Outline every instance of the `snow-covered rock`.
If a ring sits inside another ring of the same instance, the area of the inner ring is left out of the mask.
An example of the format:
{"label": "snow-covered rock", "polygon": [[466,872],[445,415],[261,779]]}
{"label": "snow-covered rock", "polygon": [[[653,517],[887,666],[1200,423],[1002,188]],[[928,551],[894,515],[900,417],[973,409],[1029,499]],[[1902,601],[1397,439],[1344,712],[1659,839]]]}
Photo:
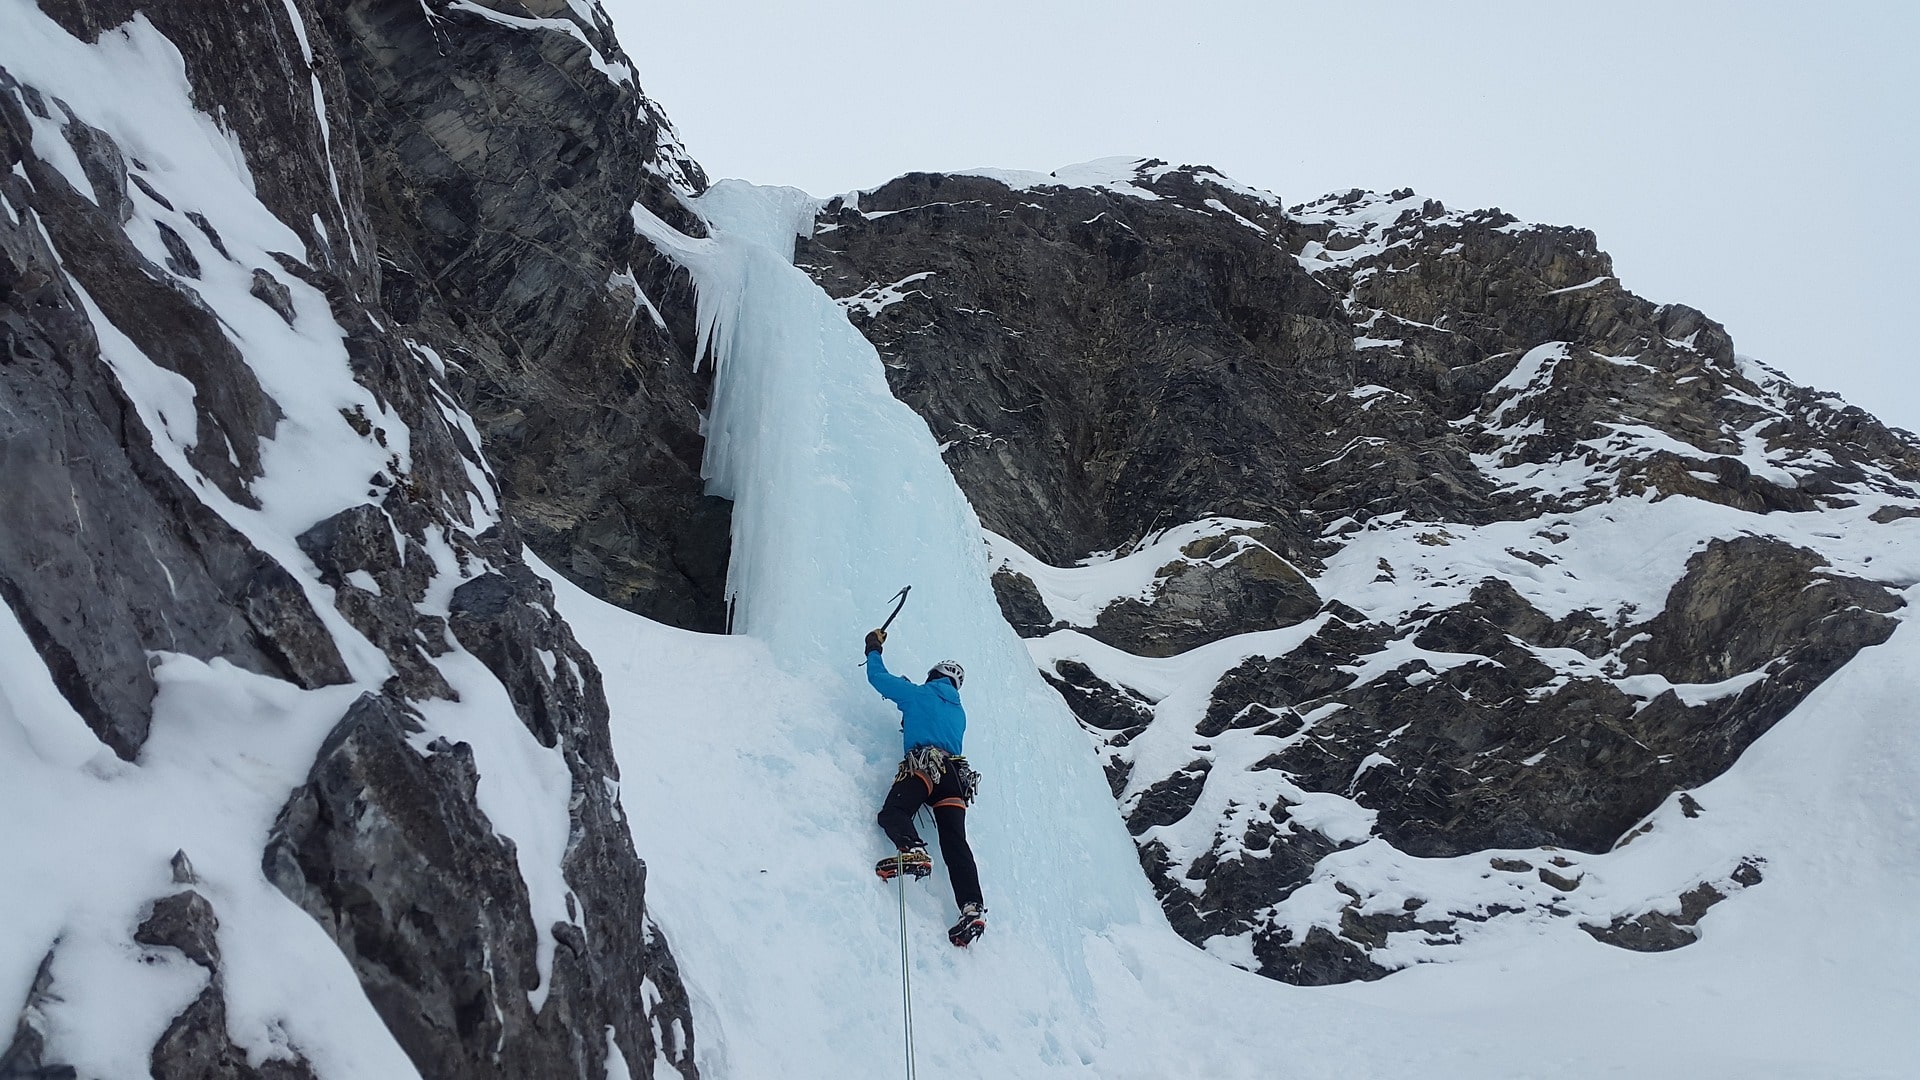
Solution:
{"label": "snow-covered rock", "polygon": [[[834,293],[914,276],[915,289],[887,307],[849,310],[883,355],[897,392],[924,414],[987,527],[1003,611],[1089,730],[1171,920],[1190,939],[1275,977],[1309,983],[1376,977],[1414,961],[1455,957],[1489,920],[1570,917],[1616,945],[1665,948],[1688,940],[1702,905],[1761,879],[1765,852],[1715,853],[1672,881],[1668,898],[1694,897],[1660,934],[1616,930],[1647,925],[1646,899],[1605,897],[1577,911],[1568,900],[1584,871],[1659,807],[1714,776],[1863,647],[1887,640],[1919,571],[1905,514],[1920,500],[1920,444],[1736,354],[1724,330],[1691,308],[1653,305],[1622,290],[1588,231],[1523,224],[1496,210],[1458,212],[1409,192],[1351,192],[1290,208],[1202,168],[1119,160],[1047,174],[914,174],[830,204],[796,258]],[[1498,899],[1409,882],[1383,895],[1347,853],[1372,847],[1412,860],[1481,858],[1538,870]]]}
{"label": "snow-covered rock", "polygon": [[[612,1059],[695,1075],[687,1001],[665,941],[647,920],[643,870],[623,815],[599,676],[525,563],[519,533],[452,376],[483,334],[385,305],[390,235],[373,226],[359,140],[372,118],[355,106],[328,20],[410,22],[428,56],[482,55],[563,84],[594,48],[560,25],[500,23],[475,4],[353,5],[321,11],[292,1],[265,5],[6,4],[0,14],[0,350],[5,359],[0,597],[0,998],[20,1010],[0,1055],[5,1076],[453,1077],[603,1074]],[[434,119],[486,126],[487,114],[443,109]],[[651,158],[636,149],[627,164],[635,191]]]}

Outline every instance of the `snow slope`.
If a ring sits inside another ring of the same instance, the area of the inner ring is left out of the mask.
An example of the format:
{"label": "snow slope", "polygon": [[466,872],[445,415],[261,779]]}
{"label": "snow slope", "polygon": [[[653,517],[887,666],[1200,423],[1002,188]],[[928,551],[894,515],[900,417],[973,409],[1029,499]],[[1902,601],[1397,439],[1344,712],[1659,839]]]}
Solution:
{"label": "snow slope", "polygon": [[[1380,982],[1310,990],[1259,979],[1188,946],[1159,917],[1086,742],[993,605],[983,536],[923,423],[887,393],[878,358],[833,302],[786,262],[814,203],[797,193],[723,183],[698,203],[714,235],[690,241],[640,213],[641,229],[695,273],[706,336],[720,365],[708,463],[716,489],[735,498],[735,638],[712,638],[653,625],[555,581],[563,610],[606,674],[634,841],[650,861],[653,910],[673,940],[694,996],[702,1068],[718,1078],[875,1076],[903,1071],[895,894],[868,870],[885,845],[871,818],[898,753],[895,717],[863,684],[857,642],[901,584],[915,585],[888,656],[905,672],[950,655],[968,666],[969,754],[987,777],[971,826],[990,908],[988,937],[959,953],[939,934],[954,914],[942,875],[908,889],[918,1061],[929,1076],[1900,1076],[1920,1046],[1908,1023],[1920,999],[1907,980],[1920,951],[1903,899],[1920,879],[1920,742],[1903,710],[1920,644],[1911,623],[1828,682],[1721,778],[1693,792],[1706,812],[1688,819],[1671,803],[1602,870],[1615,893],[1695,867],[1708,852],[1768,851],[1767,882],[1714,908],[1696,946],[1661,955],[1603,947],[1567,923],[1512,925],[1451,964],[1420,967]],[[1132,588],[1118,568],[1102,572],[1101,593]],[[1388,878],[1409,869],[1382,857],[1376,871]]]}

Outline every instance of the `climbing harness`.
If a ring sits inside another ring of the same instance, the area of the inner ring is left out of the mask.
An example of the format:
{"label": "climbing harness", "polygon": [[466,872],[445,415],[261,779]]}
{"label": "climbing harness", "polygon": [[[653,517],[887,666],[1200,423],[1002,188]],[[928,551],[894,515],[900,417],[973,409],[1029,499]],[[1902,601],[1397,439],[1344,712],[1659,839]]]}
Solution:
{"label": "climbing harness", "polygon": [[906,1077],[910,1080],[915,1080],[916,1073],[910,980],[910,971],[906,917],[905,883],[909,875],[902,873],[897,875],[899,894],[900,948],[902,964],[903,1008],[903,1027],[906,1065]]}
{"label": "climbing harness", "polygon": [[911,776],[918,776],[926,784],[930,795],[950,770],[956,774],[962,789],[961,799],[970,806],[977,797],[981,775],[971,767],[964,756],[951,754],[941,748],[929,745],[915,748],[908,753],[897,768],[893,783],[904,780]]}

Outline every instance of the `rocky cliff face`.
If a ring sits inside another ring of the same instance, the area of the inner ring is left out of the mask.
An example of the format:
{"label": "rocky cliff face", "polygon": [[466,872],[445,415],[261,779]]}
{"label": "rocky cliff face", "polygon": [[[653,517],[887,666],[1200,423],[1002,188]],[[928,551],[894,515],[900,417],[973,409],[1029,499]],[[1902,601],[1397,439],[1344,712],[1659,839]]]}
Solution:
{"label": "rocky cliff face", "polygon": [[[32,973],[0,1075],[310,1076],[415,1068],[425,1077],[695,1073],[688,1005],[672,956],[645,912],[645,869],[627,836],[599,676],[523,556],[523,539],[609,596],[687,626],[716,622],[726,513],[698,495],[697,385],[665,274],[630,237],[636,200],[673,214],[672,194],[701,184],[613,45],[603,17],[586,4],[146,4],[128,0],[53,0],[0,15],[0,449],[8,525],[0,531],[0,593],[64,705],[16,715],[29,741],[8,744],[6,783],[104,821],[96,850],[55,851],[74,824],[20,830],[15,869],[47,878],[10,899],[6,978]],[[88,1004],[113,985],[142,986],[138,1015],[106,1017]],[[504,457],[497,479],[463,399]]]}
{"label": "rocky cliff face", "polygon": [[[1582,877],[1653,812],[1712,776],[1861,648],[1886,640],[1906,581],[1874,569],[1873,554],[1907,542],[1920,493],[1920,446],[1861,412],[1736,356],[1724,330],[1696,310],[1647,302],[1621,289],[1591,232],[1522,224],[1497,210],[1459,212],[1410,193],[1350,193],[1291,208],[1207,170],[1140,160],[1055,176],[912,174],[827,208],[797,256],[877,345],[897,392],[927,418],[999,552],[1002,608],[1100,747],[1121,809],[1173,924],[1192,940],[1273,977],[1306,984],[1372,977],[1445,951],[1490,920],[1575,917],[1600,939],[1635,949],[1685,945],[1704,906],[1759,879],[1763,852],[1735,856],[1649,909],[1580,891]],[[1443,887],[1411,860],[1447,860],[1464,885]]]}
{"label": "rocky cliff face", "polygon": [[365,0],[325,6],[319,16],[335,44],[368,192],[368,215],[380,240],[382,304],[401,326],[449,342],[450,377],[496,464],[507,510],[539,556],[597,595],[657,620],[693,629],[721,630],[729,513],[725,501],[702,494],[700,418],[711,387],[694,362],[691,283],[633,231],[636,203],[696,237],[702,227],[680,202],[706,186],[701,168],[684,154],[665,115],[643,95],[602,11],[565,0],[422,6],[410,0]]}

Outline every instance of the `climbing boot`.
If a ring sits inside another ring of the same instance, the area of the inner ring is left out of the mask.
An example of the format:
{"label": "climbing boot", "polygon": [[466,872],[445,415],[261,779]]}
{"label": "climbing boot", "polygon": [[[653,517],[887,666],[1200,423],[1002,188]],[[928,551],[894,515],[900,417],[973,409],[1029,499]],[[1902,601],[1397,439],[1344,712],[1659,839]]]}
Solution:
{"label": "climbing boot", "polygon": [[960,920],[948,931],[949,941],[957,947],[966,947],[979,938],[986,928],[983,905],[977,903],[968,903],[961,910]]}
{"label": "climbing boot", "polygon": [[883,880],[891,880],[903,873],[916,878],[924,878],[932,872],[932,862],[924,847],[914,847],[879,860],[875,866],[875,872]]}

